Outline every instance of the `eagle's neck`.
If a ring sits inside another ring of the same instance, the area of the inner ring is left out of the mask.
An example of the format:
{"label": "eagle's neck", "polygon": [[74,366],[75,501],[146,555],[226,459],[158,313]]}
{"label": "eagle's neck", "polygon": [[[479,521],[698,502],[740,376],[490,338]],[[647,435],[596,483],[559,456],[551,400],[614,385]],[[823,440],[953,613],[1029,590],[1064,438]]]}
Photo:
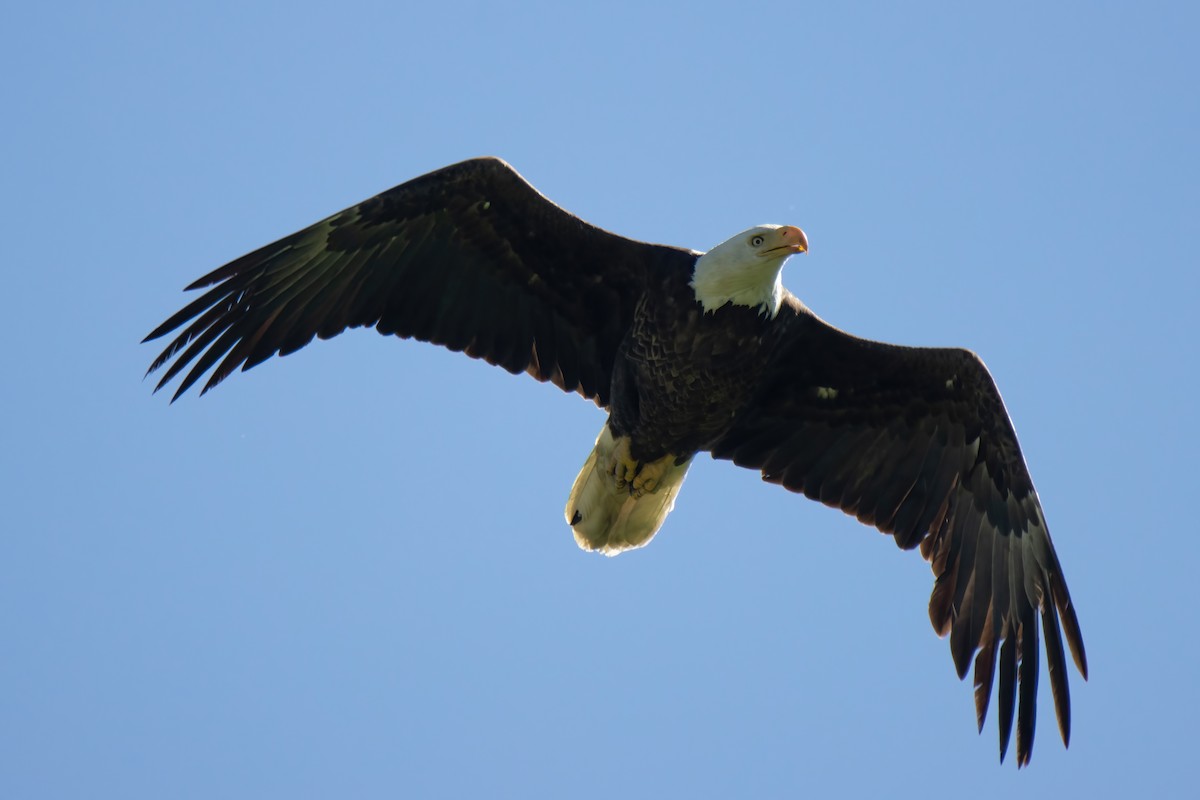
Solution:
{"label": "eagle's neck", "polygon": [[781,272],[785,258],[773,259],[759,259],[752,263],[724,258],[718,253],[710,251],[697,259],[690,284],[698,301],[706,312],[712,312],[729,303],[742,306],[757,307],[762,314],[774,317],[778,312],[782,303],[783,291]]}

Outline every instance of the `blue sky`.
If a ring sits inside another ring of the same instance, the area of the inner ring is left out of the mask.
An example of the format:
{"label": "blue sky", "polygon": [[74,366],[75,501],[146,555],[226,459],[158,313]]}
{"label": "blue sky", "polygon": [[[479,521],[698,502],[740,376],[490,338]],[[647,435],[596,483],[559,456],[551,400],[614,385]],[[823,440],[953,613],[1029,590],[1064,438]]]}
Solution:
{"label": "blue sky", "polygon": [[[0,561],[0,795],[10,797],[914,796],[918,794],[1179,796],[1190,783],[1197,691],[1195,503],[1198,165],[1197,14],[1193,4],[1010,4],[991,10],[934,5],[762,4],[751,11],[714,6],[406,3],[136,4],[22,6],[5,15],[1,198],[5,230],[3,557]],[[784,283],[828,321],[858,334],[908,344],[970,346],[989,364],[1013,416],[1080,614],[1093,678],[1072,677],[1074,734],[1069,751],[1058,742],[1044,675],[1036,749],[1028,770],[998,764],[994,716],[976,736],[970,695],[928,622],[929,567],[872,530],[725,463],[698,460],[671,519],[649,548],[611,560],[579,552],[561,516],[567,492],[604,418],[585,400],[429,346],[357,331],[233,377],[216,392],[170,405],[140,378],[156,351],[138,340],[186,300],[180,288],[217,265],[393,185],[447,163],[484,153],[505,157],[548,196],[592,222],[633,237],[705,249],[753,223],[800,224],[812,251],[788,263]]]}

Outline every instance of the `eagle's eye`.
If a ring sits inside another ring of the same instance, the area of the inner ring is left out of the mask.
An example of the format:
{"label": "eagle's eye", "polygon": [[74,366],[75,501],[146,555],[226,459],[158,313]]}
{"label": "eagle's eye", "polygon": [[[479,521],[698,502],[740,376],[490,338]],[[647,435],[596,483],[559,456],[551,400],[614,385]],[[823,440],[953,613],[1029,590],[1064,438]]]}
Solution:
{"label": "eagle's eye", "polygon": [[754,247],[758,247],[762,245],[765,241],[764,237],[760,235],[756,235],[750,240],[750,244]]}

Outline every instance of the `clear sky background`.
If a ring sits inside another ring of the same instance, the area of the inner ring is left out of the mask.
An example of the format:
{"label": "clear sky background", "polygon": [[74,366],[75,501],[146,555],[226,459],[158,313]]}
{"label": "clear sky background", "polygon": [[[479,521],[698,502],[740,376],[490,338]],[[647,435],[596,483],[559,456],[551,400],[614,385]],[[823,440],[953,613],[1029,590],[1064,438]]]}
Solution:
{"label": "clear sky background", "polygon": [[[1182,796],[1194,790],[1197,691],[1197,255],[1200,134],[1196,4],[1008,3],[987,11],[944,4],[760,4],[750,10],[697,4],[203,3],[20,4],[5,12],[0,177],[4,237],[0,604],[0,797],[17,798],[956,796]],[[1075,737],[1062,749],[1043,673],[1037,744],[1028,770],[998,764],[994,709],[979,737],[970,694],[928,621],[929,567],[873,530],[725,463],[698,459],[672,518],[649,548],[611,560],[578,551],[561,516],[568,490],[604,418],[588,401],[437,348],[356,331],[232,377],[215,392],[169,405],[141,375],[158,350],[138,340],[186,300],[180,288],[220,264],[386,188],[445,164],[485,153],[503,156],[552,199],[592,222],[633,237],[704,249],[757,222],[794,223],[808,231],[812,253],[788,262],[784,283],[829,322],[862,335],[910,344],[970,346],[989,364],[1016,423],[1081,619],[1093,677],[1071,674]]]}

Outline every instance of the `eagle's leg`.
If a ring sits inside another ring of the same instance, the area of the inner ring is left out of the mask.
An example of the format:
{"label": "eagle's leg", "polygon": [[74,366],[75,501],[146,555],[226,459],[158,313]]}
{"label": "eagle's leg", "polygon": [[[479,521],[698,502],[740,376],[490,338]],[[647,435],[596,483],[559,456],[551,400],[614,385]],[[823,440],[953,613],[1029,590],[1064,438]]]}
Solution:
{"label": "eagle's leg", "polygon": [[658,488],[661,481],[668,468],[674,465],[675,457],[671,455],[666,455],[654,461],[642,463],[631,485],[631,495],[636,498],[648,493],[652,493]]}
{"label": "eagle's leg", "polygon": [[633,484],[638,473],[639,463],[632,457],[630,436],[622,436],[616,439],[615,446],[612,452],[609,467],[610,474],[615,478],[617,489],[623,489]]}
{"label": "eagle's leg", "polygon": [[668,455],[651,462],[639,462],[632,456],[630,437],[624,436],[617,439],[611,457],[609,472],[614,478],[618,489],[628,489],[631,496],[636,499],[656,490],[668,468],[674,464],[675,456]]}

